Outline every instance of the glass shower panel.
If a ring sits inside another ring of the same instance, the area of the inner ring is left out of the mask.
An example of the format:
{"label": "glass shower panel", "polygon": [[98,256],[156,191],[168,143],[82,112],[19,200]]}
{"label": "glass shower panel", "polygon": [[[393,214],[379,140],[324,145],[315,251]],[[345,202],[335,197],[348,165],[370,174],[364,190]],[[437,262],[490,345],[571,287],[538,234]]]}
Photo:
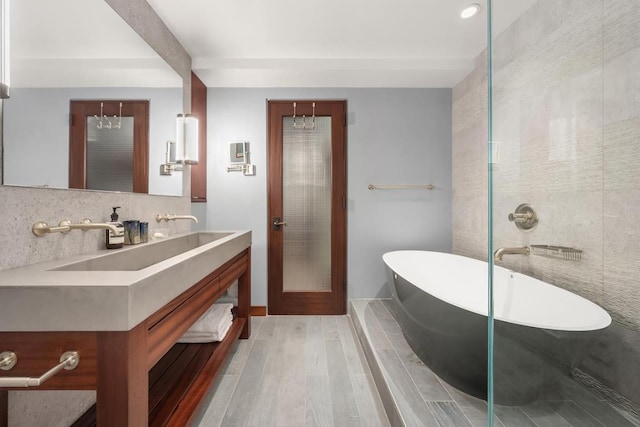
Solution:
{"label": "glass shower panel", "polygon": [[133,157],[134,117],[123,117],[119,119],[121,124],[119,128],[114,127],[115,119],[111,119],[112,123],[111,128],[104,127],[98,128],[100,120],[93,117],[87,117],[86,127],[87,131],[86,158],[86,189],[129,192],[133,192]]}
{"label": "glass shower panel", "polygon": [[319,291],[331,291],[331,117],[315,117],[315,127],[311,129],[311,118],[306,118],[305,127],[300,129],[304,121],[300,118],[284,117],[283,124],[283,217],[287,224],[283,229],[283,288],[284,292]]}
{"label": "glass shower panel", "polygon": [[[492,275],[493,329],[493,380],[492,425],[615,426],[640,426],[640,289],[637,278],[640,274],[640,239],[635,215],[640,206],[640,74],[640,2],[636,0],[583,0],[575,2],[562,0],[492,0],[489,114],[493,161],[490,170],[490,251],[506,248],[504,257],[495,260]],[[523,202],[534,206],[540,221],[532,230],[522,231],[510,215]],[[518,5],[523,12],[516,16],[509,14]]]}

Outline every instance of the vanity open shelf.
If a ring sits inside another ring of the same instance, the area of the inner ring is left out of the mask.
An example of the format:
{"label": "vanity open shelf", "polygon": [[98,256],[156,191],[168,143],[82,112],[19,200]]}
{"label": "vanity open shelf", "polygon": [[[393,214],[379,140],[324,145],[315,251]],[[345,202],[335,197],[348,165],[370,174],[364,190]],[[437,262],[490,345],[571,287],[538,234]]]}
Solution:
{"label": "vanity open shelf", "polygon": [[[209,389],[217,373],[222,366],[229,352],[240,335],[246,320],[237,318],[223,341],[218,343],[196,344],[175,344],[149,372],[149,426],[181,426],[188,425],[192,420],[200,403]],[[96,406],[95,404],[70,427],[91,427],[96,426]]]}
{"label": "vanity open shelf", "polygon": [[[132,301],[155,299],[162,302],[155,311],[147,311],[142,320],[129,329],[65,330],[17,331],[0,332],[0,342],[3,347],[16,353],[19,362],[9,371],[0,371],[0,377],[30,376],[49,369],[53,359],[57,362],[61,352],[72,350],[79,352],[80,362],[76,369],[61,372],[36,388],[14,388],[17,390],[97,390],[97,403],[76,422],[76,426],[127,426],[164,425],[185,426],[191,423],[210,387],[237,339],[247,339],[250,335],[250,313],[251,261],[250,232],[244,232],[195,247],[162,263],[167,263],[165,267],[150,266],[148,271],[142,270],[131,272],[136,281],[129,285],[128,291],[134,293],[136,284],[142,282],[144,294],[138,295]],[[238,303],[234,310],[234,322],[222,342],[202,344],[176,344],[176,342],[203,313],[237,280],[238,286]],[[170,298],[160,290],[167,288],[167,276],[182,292]],[[6,414],[6,393],[13,388],[0,388],[0,415]],[[55,274],[70,274],[69,271],[51,270],[47,264],[46,271]],[[104,303],[98,298],[93,298],[97,307]],[[83,297],[82,288],[78,288],[78,299]],[[128,306],[129,312],[135,312],[135,307]]]}

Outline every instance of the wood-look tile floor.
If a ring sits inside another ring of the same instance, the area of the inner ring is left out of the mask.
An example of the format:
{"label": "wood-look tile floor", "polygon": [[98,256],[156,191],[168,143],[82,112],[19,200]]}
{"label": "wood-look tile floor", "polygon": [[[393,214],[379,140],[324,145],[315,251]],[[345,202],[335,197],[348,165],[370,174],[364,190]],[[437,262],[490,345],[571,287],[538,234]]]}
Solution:
{"label": "wood-look tile floor", "polygon": [[346,316],[269,316],[252,318],[252,334],[250,340],[240,340],[234,352],[217,378],[198,421],[194,425],[202,427],[231,426],[329,426],[348,427],[355,426],[372,427],[389,425],[362,350],[354,334],[351,320]]}
{"label": "wood-look tile floor", "polygon": [[[391,300],[382,299],[350,300],[350,309],[359,338],[364,339],[366,356],[375,361],[371,365],[377,380],[386,383],[387,395],[381,387],[380,392],[388,400],[393,399],[402,418],[393,424],[414,427],[485,427],[488,420],[486,402],[459,391],[435,375],[414,353],[408,344],[393,314],[393,305]],[[544,399],[526,406],[495,406],[494,427],[631,427],[640,426],[640,419],[611,405],[596,394],[567,377],[559,383],[557,389],[550,390]]]}

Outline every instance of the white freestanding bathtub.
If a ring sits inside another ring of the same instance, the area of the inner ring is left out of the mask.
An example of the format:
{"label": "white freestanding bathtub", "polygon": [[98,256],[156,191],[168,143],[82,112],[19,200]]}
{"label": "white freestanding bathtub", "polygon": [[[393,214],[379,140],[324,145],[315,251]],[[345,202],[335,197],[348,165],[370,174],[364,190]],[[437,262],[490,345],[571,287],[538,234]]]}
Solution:
{"label": "white freestanding bathtub", "polygon": [[[397,318],[409,343],[418,356],[437,374],[453,386],[474,396],[487,398],[488,263],[457,255],[424,251],[394,251],[383,255]],[[535,400],[543,389],[554,383],[550,371],[569,370],[577,365],[599,332],[611,323],[610,315],[597,305],[577,295],[537,279],[494,265],[494,328],[495,332],[494,359],[494,392],[496,402],[504,404],[524,404]]]}

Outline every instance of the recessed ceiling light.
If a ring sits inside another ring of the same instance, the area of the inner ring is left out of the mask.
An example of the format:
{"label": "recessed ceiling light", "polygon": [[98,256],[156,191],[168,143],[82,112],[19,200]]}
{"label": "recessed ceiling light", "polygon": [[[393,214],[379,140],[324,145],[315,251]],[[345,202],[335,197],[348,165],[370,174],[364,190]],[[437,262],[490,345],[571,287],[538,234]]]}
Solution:
{"label": "recessed ceiling light", "polygon": [[463,19],[467,19],[472,17],[477,14],[480,10],[481,9],[480,5],[476,3],[472,3],[464,7],[459,16]]}

